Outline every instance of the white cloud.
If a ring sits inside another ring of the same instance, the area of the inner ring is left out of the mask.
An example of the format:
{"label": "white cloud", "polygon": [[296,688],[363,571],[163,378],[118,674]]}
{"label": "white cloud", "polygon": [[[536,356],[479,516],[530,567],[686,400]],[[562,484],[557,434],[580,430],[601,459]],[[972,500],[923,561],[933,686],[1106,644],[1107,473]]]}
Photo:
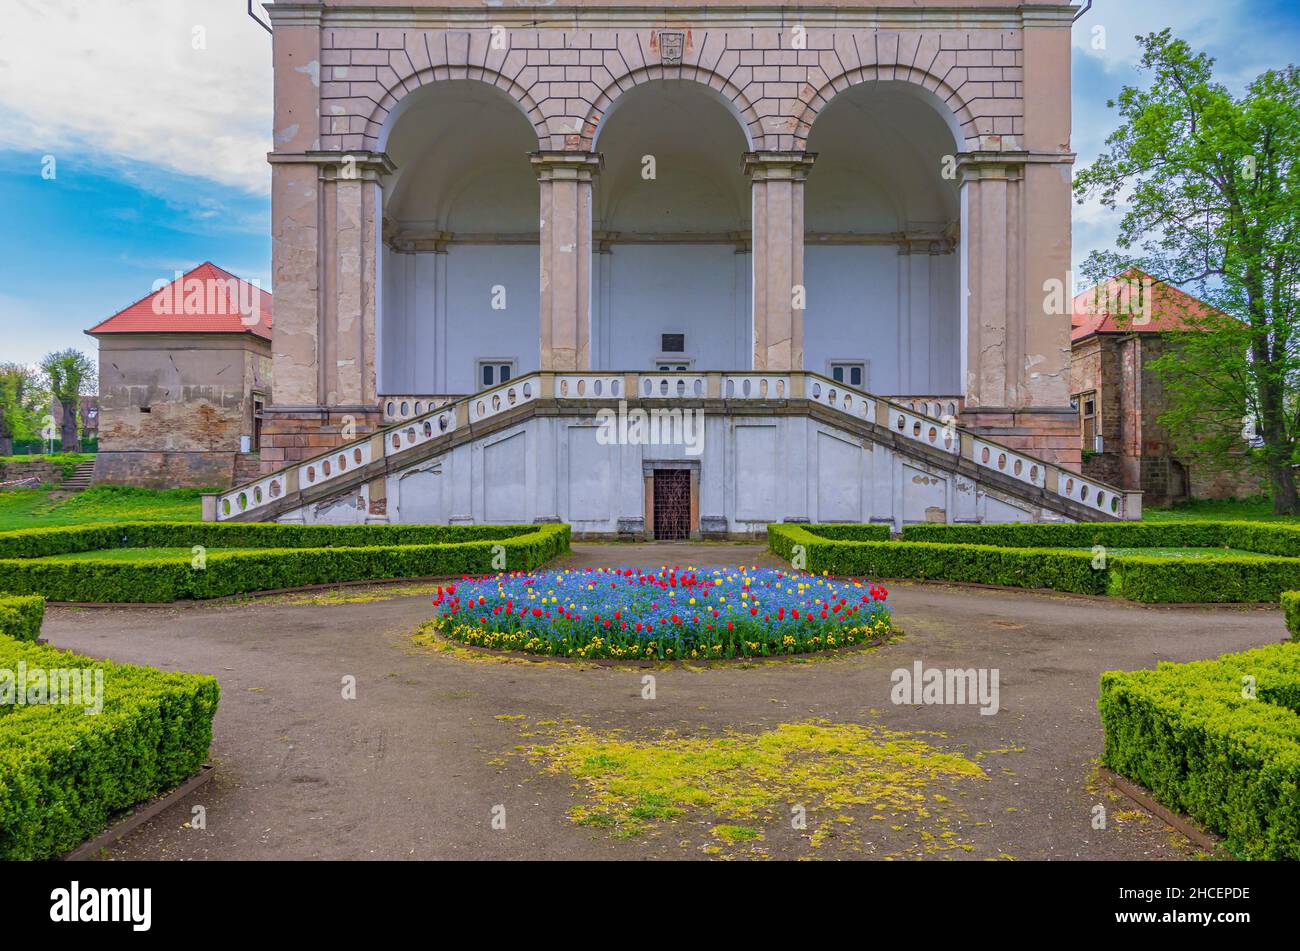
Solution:
{"label": "white cloud", "polygon": [[239,0],[123,0],[90,3],[83,0],[9,0],[0,41],[0,146],[63,153],[73,150],[113,164],[123,160],[145,163],[258,194],[269,192],[269,171],[264,157],[271,147],[272,101],[271,36],[250,20]]}
{"label": "white cloud", "polygon": [[[1216,75],[1231,88],[1239,89],[1264,70],[1285,65],[1294,57],[1294,31],[1270,29],[1267,16],[1248,0],[1095,0],[1093,8],[1076,23],[1073,30],[1074,53],[1098,59],[1108,71],[1123,73],[1127,82],[1133,82],[1132,69],[1140,60],[1141,51],[1135,37],[1171,27],[1176,36],[1188,42],[1195,49],[1219,54]],[[1097,29],[1103,30],[1104,48],[1096,49]]]}

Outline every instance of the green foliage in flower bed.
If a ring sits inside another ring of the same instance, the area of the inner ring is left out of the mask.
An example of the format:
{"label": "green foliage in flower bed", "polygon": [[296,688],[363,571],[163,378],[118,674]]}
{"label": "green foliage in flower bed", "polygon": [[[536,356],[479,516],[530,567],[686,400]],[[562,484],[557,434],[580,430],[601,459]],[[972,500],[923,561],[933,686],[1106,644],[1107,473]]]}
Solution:
{"label": "green foliage in flower bed", "polygon": [[474,646],[566,657],[684,661],[772,656],[834,649],[882,640],[893,631],[885,588],[869,582],[830,579],[766,568],[711,569],[629,568],[513,573],[465,580],[438,590],[432,626],[446,636]]}
{"label": "green foliage in flower bed", "polygon": [[[803,569],[834,574],[868,574],[875,577],[977,582],[1018,587],[1040,587],[1075,593],[1107,594],[1147,603],[1276,602],[1283,591],[1300,588],[1300,528],[1280,524],[1250,523],[1171,522],[1167,523],[1033,524],[951,526],[921,525],[906,527],[900,542],[841,541],[845,526],[802,526],[785,524],[769,526],[769,546],[780,556],[793,559],[802,545]],[[1207,557],[1117,554],[1121,549],[1228,549],[1251,553],[1238,555],[1207,551]]]}
{"label": "green foliage in flower bed", "polygon": [[[208,754],[220,689],[215,678],[112,663],[0,636],[0,860],[44,860],[58,857],[104,829],[116,814],[175,787],[199,770]],[[53,702],[74,679],[87,691],[62,695],[77,702]],[[102,708],[92,713],[94,690],[95,683],[102,684]]]}
{"label": "green foliage in flower bed", "polygon": [[0,594],[0,635],[23,641],[33,641],[38,638],[44,616],[45,598],[35,595],[18,595]]}
{"label": "green foliage in flower bed", "polygon": [[1288,643],[1190,664],[1161,663],[1157,669],[1102,674],[1099,707],[1105,738],[1103,764],[1147,787],[1159,801],[1179,812],[1186,813],[1226,837],[1231,852],[1248,859],[1300,859],[1300,673],[1300,645]]}
{"label": "green foliage in flower bed", "polygon": [[[506,568],[535,569],[568,549],[570,532],[568,525],[520,526],[353,526],[186,523],[124,523],[69,529],[34,529],[0,534],[0,591],[40,594],[58,601],[158,603],[350,581],[457,576]],[[82,558],[59,559],[51,556],[123,548],[197,548],[191,561],[165,557],[149,560],[98,561]]]}

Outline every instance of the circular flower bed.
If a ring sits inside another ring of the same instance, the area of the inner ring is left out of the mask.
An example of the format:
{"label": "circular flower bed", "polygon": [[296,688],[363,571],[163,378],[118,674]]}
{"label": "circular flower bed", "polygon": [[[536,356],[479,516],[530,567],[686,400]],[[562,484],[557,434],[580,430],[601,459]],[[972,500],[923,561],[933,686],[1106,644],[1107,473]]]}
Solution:
{"label": "circular flower bed", "polygon": [[434,626],[441,634],[469,645],[553,656],[592,658],[680,660],[759,657],[819,651],[878,641],[893,631],[886,589],[871,582],[834,579],[767,568],[701,569],[663,568],[659,570],[630,568],[510,573],[466,580],[437,589]]}

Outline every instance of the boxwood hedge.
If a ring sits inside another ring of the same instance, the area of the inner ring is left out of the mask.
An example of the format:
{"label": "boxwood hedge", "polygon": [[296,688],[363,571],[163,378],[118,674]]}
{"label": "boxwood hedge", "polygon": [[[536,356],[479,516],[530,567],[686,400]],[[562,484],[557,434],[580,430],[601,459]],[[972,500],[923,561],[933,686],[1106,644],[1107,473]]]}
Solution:
{"label": "boxwood hedge", "polygon": [[[70,529],[47,529],[0,533],[0,591],[39,595],[57,601],[158,603],[358,580],[387,580],[483,573],[495,570],[500,545],[508,570],[535,569],[568,549],[570,533],[568,525],[480,526],[317,526],[267,524],[121,523]],[[82,560],[34,561],[39,557],[123,547],[188,548],[204,546],[204,568],[196,569],[186,560],[162,559],[125,562]],[[226,551],[222,548],[260,549],[256,551]]]}
{"label": "boxwood hedge", "polygon": [[[1266,523],[1180,522],[1173,523],[1027,524],[995,525],[907,525],[900,541],[870,541],[868,533],[855,538],[855,529],[877,531],[881,526],[806,526],[787,524],[769,526],[769,544],[773,551],[789,559],[796,543],[805,546],[807,570],[840,574],[860,573],[874,577],[978,582],[1019,587],[1044,587],[1073,593],[1108,594],[1148,603],[1276,602],[1284,591],[1300,588],[1300,528]],[[1110,556],[1096,569],[1091,549],[1098,545],[1113,548],[1200,548],[1229,547],[1273,557],[1176,558],[1139,555]],[[1079,551],[1052,551],[1076,547]]]}
{"label": "boxwood hedge", "polygon": [[1282,594],[1280,600],[1284,615],[1285,623],[1293,641],[1300,642],[1300,591],[1287,591]]}
{"label": "boxwood hedge", "polygon": [[1145,786],[1161,803],[1193,817],[1226,837],[1229,849],[1244,859],[1300,859],[1300,668],[1300,645],[1288,643],[1188,664],[1161,663],[1157,669],[1102,674],[1099,709],[1105,736],[1103,764]]}
{"label": "boxwood hedge", "polygon": [[[199,771],[208,754],[219,691],[215,678],[112,663],[0,636],[0,795],[0,860],[40,860],[58,857],[106,827],[115,814],[176,786]],[[85,694],[77,704],[43,702],[32,675],[39,670],[49,685],[52,670],[62,685],[84,670],[102,674],[102,711],[88,715]],[[16,703],[20,685],[28,702]],[[24,672],[22,685],[16,676],[21,664]]]}
{"label": "boxwood hedge", "polygon": [[32,595],[14,595],[0,594],[0,635],[11,637],[18,640],[33,641],[38,638],[44,615],[45,601],[43,597]]}

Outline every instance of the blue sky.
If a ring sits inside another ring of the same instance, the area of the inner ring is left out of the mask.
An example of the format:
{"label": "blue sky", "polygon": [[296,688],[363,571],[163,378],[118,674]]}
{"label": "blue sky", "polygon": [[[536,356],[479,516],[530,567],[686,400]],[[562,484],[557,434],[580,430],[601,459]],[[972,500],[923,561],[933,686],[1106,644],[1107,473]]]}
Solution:
{"label": "blue sky", "polygon": [[[154,282],[207,260],[270,288],[269,173],[264,158],[270,144],[270,37],[247,18],[238,0],[7,0],[5,33],[0,39],[0,210],[0,361],[32,362],[50,350],[75,345],[93,354],[94,342],[81,331],[149,292]],[[1097,154],[1115,121],[1105,101],[1137,78],[1135,34],[1167,27],[1218,58],[1221,78],[1237,89],[1261,70],[1295,61],[1300,45],[1300,4],[1292,0],[1098,0],[1075,28],[1073,145],[1083,166]],[[1094,248],[1110,246],[1119,216],[1093,205],[1075,209],[1075,262]],[[42,176],[49,155],[55,162],[53,179]],[[1094,49],[1097,28],[1104,28],[1104,48]]]}

